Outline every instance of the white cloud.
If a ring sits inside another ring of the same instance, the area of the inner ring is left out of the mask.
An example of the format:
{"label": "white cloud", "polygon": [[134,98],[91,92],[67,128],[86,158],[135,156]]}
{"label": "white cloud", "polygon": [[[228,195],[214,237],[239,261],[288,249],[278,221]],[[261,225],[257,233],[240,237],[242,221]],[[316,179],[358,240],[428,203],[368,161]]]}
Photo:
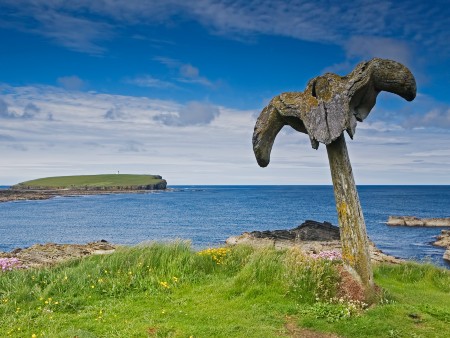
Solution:
{"label": "white cloud", "polygon": [[[28,0],[3,0],[2,25],[8,27],[45,36],[70,49],[99,55],[104,52],[103,42],[113,38],[126,25],[142,25],[181,24],[184,19],[196,21],[209,29],[212,34],[219,34],[233,39],[261,34],[292,37],[299,40],[336,44],[349,48],[353,37],[365,37],[393,39],[400,41],[410,41],[419,47],[422,53],[439,53],[447,56],[450,52],[450,39],[449,8],[445,2],[401,1],[380,0],[375,2],[370,0],[344,0],[337,2],[326,0],[295,0],[291,1],[277,0],[268,1],[262,0],[251,1],[241,0],[234,1],[224,0],[201,0],[187,2],[183,0],[154,1],[150,0],[106,1],[94,1],[86,0],[70,1]],[[389,54],[403,53],[392,46]],[[146,36],[147,40],[159,37]]]}
{"label": "white cloud", "polygon": [[10,112],[8,104],[1,98],[0,99],[0,118],[6,118],[4,119],[15,118],[16,116],[16,114],[12,112]]}
{"label": "white cloud", "polygon": [[212,83],[206,77],[200,76],[200,74],[199,69],[195,67],[190,64],[182,64],[179,69],[181,77],[177,80],[181,82],[193,83],[197,83],[206,86],[212,86]]}
{"label": "white cloud", "polygon": [[420,128],[429,127],[450,129],[450,107],[438,107],[430,110],[423,115],[415,115],[409,118],[404,121],[404,126],[407,128]]}
{"label": "white cloud", "polygon": [[[327,184],[331,183],[325,146],[316,151],[311,149],[307,135],[299,133],[280,133],[273,146],[271,163],[268,168],[259,168],[254,158],[251,141],[255,120],[253,110],[243,111],[201,102],[195,102],[185,105],[172,101],[154,100],[146,98],[96,93],[73,92],[54,87],[14,87],[2,86],[0,90],[3,101],[8,103],[8,111],[23,111],[31,101],[41,111],[32,119],[13,118],[3,119],[0,125],[0,149],[3,158],[9,159],[0,163],[0,176],[4,185],[43,176],[102,173],[148,173],[161,174],[171,185],[180,184]],[[438,133],[428,130],[409,130],[378,124],[372,121],[368,128],[359,128],[354,140],[347,143],[358,184],[410,184],[414,183],[441,184],[450,184],[448,170],[450,159],[448,155],[448,133],[444,130]],[[112,109],[112,116],[122,109],[126,109],[126,118],[105,119],[105,113]],[[171,123],[162,123],[154,117],[165,115],[176,116]],[[46,119],[48,113],[55,117],[51,122]],[[434,154],[424,157],[420,154]]]}
{"label": "white cloud", "polygon": [[19,115],[16,111],[11,111],[7,103],[1,98],[0,99],[0,118],[7,119],[24,119],[26,120],[35,118],[40,112],[40,108],[34,104],[30,102],[26,104],[23,108],[23,113]]}
{"label": "white cloud", "polygon": [[83,88],[85,84],[83,80],[77,76],[73,75],[74,76],[69,76],[59,77],[57,80],[58,84],[62,86],[64,88],[70,90],[79,90]]}
{"label": "white cloud", "polygon": [[176,88],[176,87],[173,83],[155,78],[153,76],[149,75],[143,75],[130,79],[128,79],[124,82],[131,84],[142,87],[159,88]]}
{"label": "white cloud", "polygon": [[211,123],[215,118],[219,116],[220,112],[219,108],[208,103],[193,101],[191,101],[179,109],[179,111],[175,113],[165,113],[159,114],[153,117],[154,120],[162,123],[169,126],[180,126],[201,125],[205,125]]}
{"label": "white cloud", "polygon": [[186,83],[191,83],[198,84],[209,87],[213,86],[213,84],[210,80],[205,77],[200,75],[200,72],[198,68],[190,64],[181,62],[181,61],[175,59],[164,57],[155,57],[154,60],[159,62],[167,67],[171,69],[175,69],[178,73],[174,80],[179,82]]}
{"label": "white cloud", "polygon": [[32,103],[29,103],[25,106],[24,110],[24,114],[23,112],[22,118],[29,119],[33,118],[40,112],[40,108],[36,106],[36,105]]}
{"label": "white cloud", "polygon": [[375,57],[385,58],[395,60],[409,66],[411,62],[412,54],[411,46],[404,41],[400,41],[397,39],[376,37],[372,36],[352,36],[344,45],[348,58],[367,59]]}
{"label": "white cloud", "polygon": [[115,106],[111,108],[107,110],[108,111],[104,114],[104,118],[106,119],[113,120],[121,119],[126,117],[126,115],[122,110],[120,107]]}

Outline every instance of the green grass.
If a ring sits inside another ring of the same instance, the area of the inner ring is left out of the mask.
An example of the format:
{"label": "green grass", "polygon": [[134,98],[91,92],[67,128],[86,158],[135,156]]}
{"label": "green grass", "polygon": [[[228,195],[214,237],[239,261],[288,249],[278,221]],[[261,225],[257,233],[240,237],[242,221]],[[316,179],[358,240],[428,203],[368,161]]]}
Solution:
{"label": "green grass", "polygon": [[343,337],[447,337],[450,323],[450,272],[427,265],[380,266],[375,269],[376,282],[385,290],[380,303],[364,311],[350,302],[329,301],[335,296],[339,276],[336,268],[340,263],[311,259],[294,250],[278,251],[271,249],[256,249],[244,246],[216,249],[196,253],[184,242],[168,244],[155,244],[145,247],[122,248],[112,255],[94,256],[69,262],[50,268],[11,271],[0,273],[0,337],[10,337],[98,337],[289,337],[285,324],[287,320],[317,331],[334,332]]}
{"label": "green grass", "polygon": [[71,176],[51,177],[32,180],[20,183],[12,187],[18,189],[22,188],[31,189],[67,189],[71,188],[73,189],[89,187],[91,188],[98,187],[130,187],[152,185],[160,183],[162,180],[159,176],[151,175],[116,174],[105,174],[101,175],[91,175]]}

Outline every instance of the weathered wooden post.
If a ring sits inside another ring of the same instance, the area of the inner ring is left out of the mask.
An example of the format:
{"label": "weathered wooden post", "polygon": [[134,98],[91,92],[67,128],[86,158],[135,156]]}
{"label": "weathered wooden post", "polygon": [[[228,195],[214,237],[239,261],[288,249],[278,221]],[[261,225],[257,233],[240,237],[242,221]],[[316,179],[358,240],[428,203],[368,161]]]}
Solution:
{"label": "weathered wooden post", "polygon": [[358,122],[362,122],[368,115],[375,104],[376,98],[380,91],[386,91],[394,93],[409,101],[414,100],[416,93],[416,82],[411,72],[403,65],[394,61],[375,58],[370,61],[360,63],[349,75],[342,77],[330,72],[309,81],[304,92],[284,93],[273,98],[269,105],[263,109],[256,123],[253,138],[253,148],[258,163],[262,168],[269,164],[271,150],[276,136],[283,126],[289,125],[298,131],[308,134],[313,148],[318,149],[319,142],[326,145],[330,165],[340,229],[344,264],[360,281],[365,290],[367,300],[373,295],[374,285],[365,223],[358,196],[345,141],[344,129],[352,139]]}

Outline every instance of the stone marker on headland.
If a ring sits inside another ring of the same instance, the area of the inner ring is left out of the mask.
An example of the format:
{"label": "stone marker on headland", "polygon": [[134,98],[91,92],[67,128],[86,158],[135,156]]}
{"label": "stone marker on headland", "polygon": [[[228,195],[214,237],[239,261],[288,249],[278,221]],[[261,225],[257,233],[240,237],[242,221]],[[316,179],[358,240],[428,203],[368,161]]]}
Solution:
{"label": "stone marker on headland", "polygon": [[392,226],[400,226],[421,227],[450,227],[450,217],[438,218],[420,218],[412,216],[389,216],[388,220],[386,224]]}

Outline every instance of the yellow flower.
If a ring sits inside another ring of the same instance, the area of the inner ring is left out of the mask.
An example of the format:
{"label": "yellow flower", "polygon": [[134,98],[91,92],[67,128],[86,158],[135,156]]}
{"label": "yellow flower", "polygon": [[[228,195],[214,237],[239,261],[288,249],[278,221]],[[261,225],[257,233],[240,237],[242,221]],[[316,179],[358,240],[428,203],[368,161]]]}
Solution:
{"label": "yellow flower", "polygon": [[37,335],[33,333],[31,336],[31,338],[37,338]]}
{"label": "yellow flower", "polygon": [[170,287],[168,283],[169,282],[161,281],[159,282],[160,286],[162,286],[164,288],[169,289]]}

